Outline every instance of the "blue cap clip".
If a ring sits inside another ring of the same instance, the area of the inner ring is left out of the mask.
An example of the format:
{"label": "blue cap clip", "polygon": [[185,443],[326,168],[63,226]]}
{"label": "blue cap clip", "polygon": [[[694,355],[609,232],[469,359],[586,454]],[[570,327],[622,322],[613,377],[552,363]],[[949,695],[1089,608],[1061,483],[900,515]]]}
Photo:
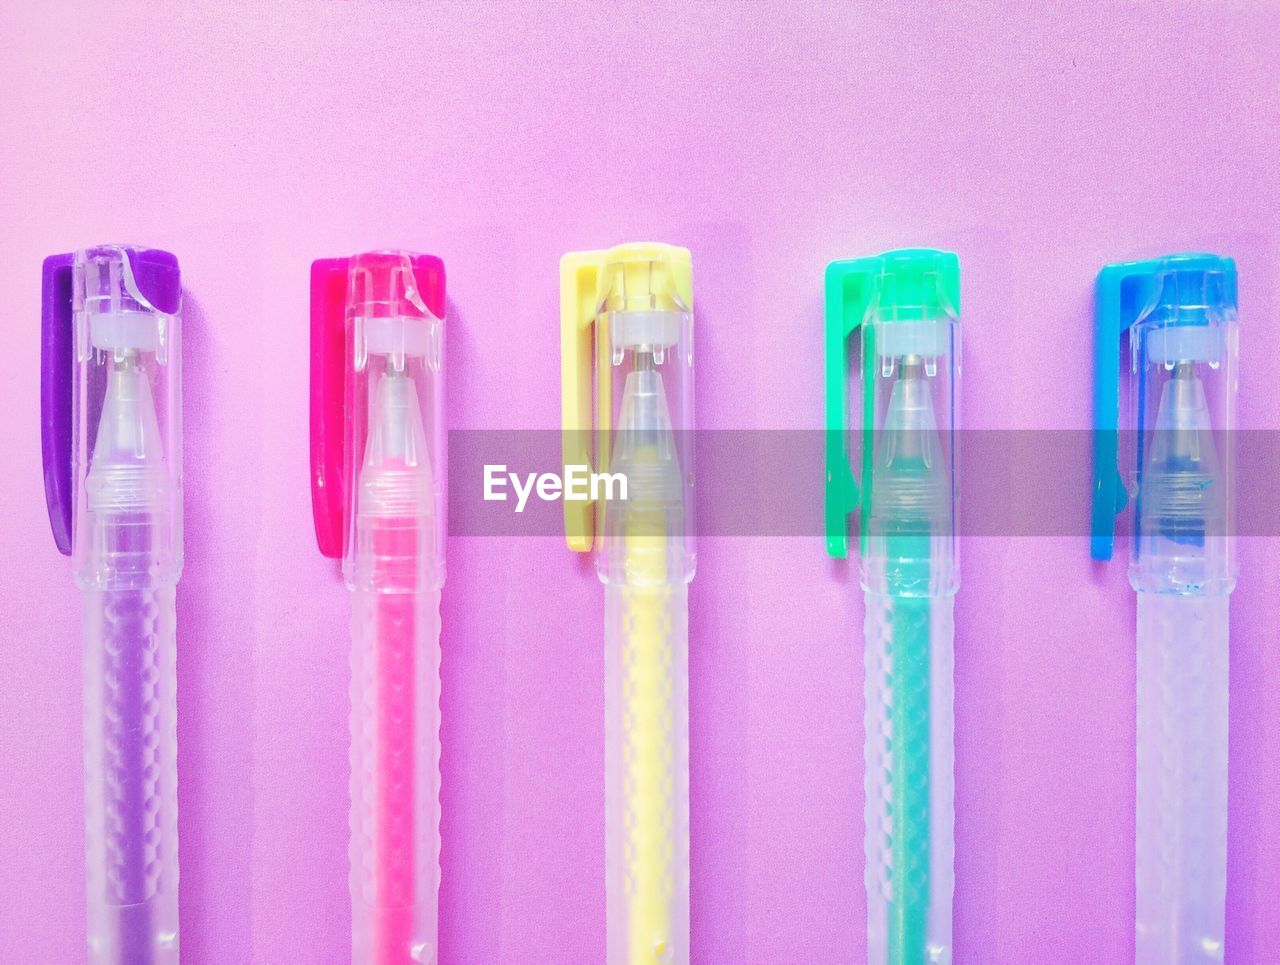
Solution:
{"label": "blue cap clip", "polygon": [[1192,307],[1187,300],[1187,277],[1195,278],[1199,294],[1204,295],[1206,274],[1221,278],[1213,292],[1221,307],[1235,309],[1237,294],[1236,268],[1233,259],[1211,254],[1178,254],[1150,260],[1106,265],[1098,275],[1096,289],[1094,365],[1093,500],[1092,507],[1091,556],[1098,561],[1110,560],[1113,554],[1115,518],[1128,503],[1128,494],[1119,470],[1119,367],[1117,360],[1122,334],[1155,312],[1169,312],[1168,324],[1187,325],[1206,324],[1207,317],[1201,306]]}

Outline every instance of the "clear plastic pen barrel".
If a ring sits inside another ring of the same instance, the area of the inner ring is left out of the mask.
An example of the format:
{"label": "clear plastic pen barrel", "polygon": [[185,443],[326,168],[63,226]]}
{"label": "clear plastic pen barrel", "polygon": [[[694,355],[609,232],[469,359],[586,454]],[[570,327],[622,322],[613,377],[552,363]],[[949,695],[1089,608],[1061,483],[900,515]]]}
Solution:
{"label": "clear plastic pen barrel", "polygon": [[352,960],[355,965],[406,965],[437,962],[439,866],[440,592],[444,577],[439,511],[440,320],[432,317],[418,297],[409,260],[390,253],[353,258],[349,301],[354,372],[348,382],[351,394],[353,509],[344,567],[353,595],[351,671],[351,803],[350,880],[352,907]]}
{"label": "clear plastic pen barrel", "polygon": [[689,961],[688,655],[687,583],[693,576],[691,509],[692,346],[690,309],[674,294],[664,262],[641,258],[609,264],[602,318],[612,354],[612,378],[596,388],[615,428],[604,461],[610,472],[626,478],[626,498],[607,501],[596,567],[606,587],[606,839],[607,961],[612,965],[681,965]]}
{"label": "clear plastic pen barrel", "polygon": [[1136,427],[1132,481],[1136,495],[1135,538],[1129,577],[1138,594],[1137,679],[1136,951],[1138,965],[1175,965],[1223,961],[1225,924],[1229,598],[1236,576],[1232,530],[1233,427],[1236,378],[1236,324],[1233,299],[1223,298],[1224,275],[1215,271],[1180,270],[1175,262],[1153,290],[1153,301],[1130,331],[1130,395]]}
{"label": "clear plastic pen barrel", "polygon": [[157,310],[140,291],[127,250],[106,246],[77,253],[74,268],[74,327],[76,370],[73,393],[75,509],[74,562],[77,581],[84,593],[85,752],[88,940],[90,961],[98,965],[175,965],[178,961],[178,866],[176,768],[176,647],[175,590],[182,566],[180,347],[178,317]]}
{"label": "clear plastic pen barrel", "polygon": [[865,802],[868,911],[868,962],[902,964],[950,962],[953,879],[953,601],[958,582],[955,536],[954,461],[955,383],[958,372],[956,318],[930,285],[931,276],[902,278],[885,272],[878,306],[863,324],[864,400],[874,428],[864,445],[865,502],[862,582],[865,593],[866,798]]}

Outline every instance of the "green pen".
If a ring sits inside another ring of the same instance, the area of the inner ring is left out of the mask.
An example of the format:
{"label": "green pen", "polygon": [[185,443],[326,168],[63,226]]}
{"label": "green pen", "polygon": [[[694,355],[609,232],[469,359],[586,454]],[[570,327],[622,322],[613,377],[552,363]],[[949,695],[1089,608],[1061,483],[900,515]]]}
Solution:
{"label": "green pen", "polygon": [[[959,578],[956,538],[956,435],[959,369],[959,267],[956,255],[924,248],[829,264],[826,271],[826,539],[830,556],[846,557],[848,516],[857,510],[865,597],[865,789],[868,964],[950,963],[954,851],[953,706],[953,603]],[[850,407],[847,376],[848,340],[860,330],[861,404]],[[861,486],[854,480],[848,424],[851,408],[862,415]]]}

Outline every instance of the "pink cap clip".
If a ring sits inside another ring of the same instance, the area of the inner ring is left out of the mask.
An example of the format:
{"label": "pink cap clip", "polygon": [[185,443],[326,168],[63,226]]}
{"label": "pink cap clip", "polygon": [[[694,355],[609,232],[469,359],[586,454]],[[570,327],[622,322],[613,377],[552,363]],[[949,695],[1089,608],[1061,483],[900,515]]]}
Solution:
{"label": "pink cap clip", "polygon": [[[441,258],[395,251],[379,251],[351,257],[315,260],[311,268],[311,398],[310,437],[312,505],[318,546],[325,557],[342,558],[349,529],[349,467],[355,463],[346,452],[351,402],[347,381],[355,362],[351,321],[353,308],[395,313],[422,314],[422,307],[438,320],[445,316],[445,270]],[[407,263],[412,269],[413,290],[408,298],[396,298],[392,276]]]}

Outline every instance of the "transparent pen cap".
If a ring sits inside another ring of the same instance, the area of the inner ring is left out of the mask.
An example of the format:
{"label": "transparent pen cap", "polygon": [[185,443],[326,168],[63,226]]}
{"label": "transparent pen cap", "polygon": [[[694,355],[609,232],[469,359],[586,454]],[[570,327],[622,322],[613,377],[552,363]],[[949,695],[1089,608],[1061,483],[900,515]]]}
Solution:
{"label": "transparent pen cap", "polygon": [[600,346],[608,352],[608,377],[597,386],[599,408],[609,413],[608,425],[613,426],[599,464],[605,471],[626,477],[627,499],[602,500],[603,524],[596,565],[603,581],[633,584],[683,582],[692,578],[695,566],[693,547],[693,374],[692,307],[681,287],[673,253],[643,250],[617,251],[603,265],[597,314],[602,330]]}
{"label": "transparent pen cap", "polygon": [[378,582],[376,589],[414,591],[443,586],[445,573],[443,379],[444,265],[436,258],[396,251],[380,251],[356,255],[347,260],[347,288],[345,300],[346,394],[345,495],[344,575],[350,585]]}
{"label": "transparent pen cap", "polygon": [[83,586],[144,587],[160,582],[177,582],[182,568],[182,480],[180,278],[176,257],[164,251],[122,246],[103,246],[79,250],[74,254],[71,281],[74,364],[72,398],[73,567]]}
{"label": "transparent pen cap", "polygon": [[1126,485],[1134,503],[1134,547],[1130,561],[1130,581],[1136,589],[1155,592],[1194,593],[1230,592],[1237,573],[1233,538],[1235,457],[1233,440],[1236,418],[1238,340],[1234,265],[1215,256],[1181,255],[1162,259],[1141,287],[1142,300],[1129,331],[1128,400],[1132,445],[1128,446]]}
{"label": "transparent pen cap", "polygon": [[[597,573],[604,582],[637,585],[687,582],[695,571],[693,493],[693,353],[691,256],[688,249],[657,243],[636,243],[603,250],[568,253],[561,260],[563,452],[566,479],[565,520],[568,546],[579,553],[595,549]],[[573,482],[573,473],[591,473],[589,493],[586,481]]]}
{"label": "transparent pen cap", "polygon": [[863,583],[869,588],[904,596],[932,596],[954,592],[959,584],[956,546],[955,443],[959,354],[958,264],[954,255],[921,248],[883,254],[872,278],[869,303],[861,328],[864,421],[863,456]]}

